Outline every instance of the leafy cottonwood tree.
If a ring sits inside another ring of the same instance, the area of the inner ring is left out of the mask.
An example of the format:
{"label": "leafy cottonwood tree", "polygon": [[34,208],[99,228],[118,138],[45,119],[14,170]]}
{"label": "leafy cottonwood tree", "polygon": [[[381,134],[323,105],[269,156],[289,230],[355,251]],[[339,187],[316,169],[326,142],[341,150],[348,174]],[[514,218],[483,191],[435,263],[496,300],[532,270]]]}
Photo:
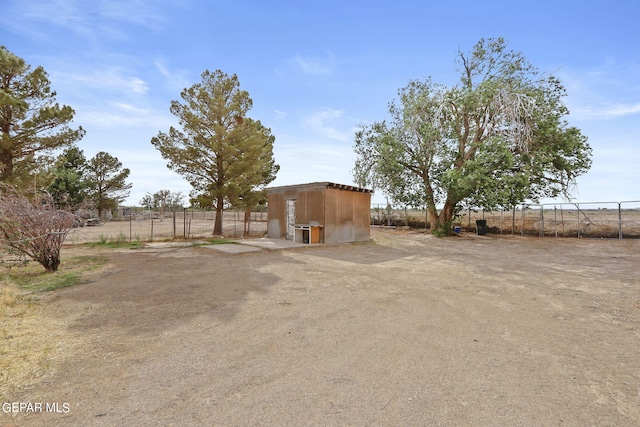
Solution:
{"label": "leafy cottonwood tree", "polygon": [[125,199],[129,196],[132,185],[126,182],[131,170],[122,167],[122,163],[116,158],[105,152],[99,152],[87,162],[84,175],[88,189],[88,195],[98,212],[98,216],[101,217],[104,210],[109,210],[114,209]]}
{"label": "leafy cottonwood tree", "polygon": [[38,167],[38,157],[55,149],[71,145],[82,138],[85,132],[81,127],[75,130],[68,127],[74,116],[74,110],[68,106],[60,106],[56,101],[56,92],[51,90],[47,74],[41,66],[32,70],[22,59],[7,50],[4,46],[0,46],[0,181],[24,186],[30,181],[29,176]]}
{"label": "leafy cottonwood tree", "polygon": [[371,185],[382,190],[396,202],[414,206],[427,206],[432,231],[441,230],[448,232],[455,213],[462,203],[483,208],[512,207],[521,202],[560,195],[570,197],[575,178],[589,170],[591,153],[586,137],[577,129],[569,126],[564,118],[569,113],[562,101],[566,91],[556,77],[539,73],[520,53],[508,51],[504,39],[498,38],[479,41],[468,55],[459,51],[457,61],[461,75],[459,85],[448,88],[430,81],[413,81],[399,91],[399,100],[390,104],[390,120],[360,127],[355,137],[356,163],[353,176],[360,185]]}
{"label": "leafy cottonwood tree", "polygon": [[183,131],[171,127],[168,133],[160,133],[150,141],[169,162],[168,167],[184,176],[193,188],[191,197],[200,207],[212,206],[217,210],[213,234],[222,235],[222,216],[225,205],[237,203],[243,195],[265,186],[273,180],[279,168],[273,161],[273,144],[275,140],[270,131],[259,122],[245,116],[253,105],[248,92],[241,90],[236,75],[229,76],[218,69],[213,73],[207,70],[202,75],[202,82],[182,91],[181,96],[184,102],[172,101],[170,110],[178,119]]}

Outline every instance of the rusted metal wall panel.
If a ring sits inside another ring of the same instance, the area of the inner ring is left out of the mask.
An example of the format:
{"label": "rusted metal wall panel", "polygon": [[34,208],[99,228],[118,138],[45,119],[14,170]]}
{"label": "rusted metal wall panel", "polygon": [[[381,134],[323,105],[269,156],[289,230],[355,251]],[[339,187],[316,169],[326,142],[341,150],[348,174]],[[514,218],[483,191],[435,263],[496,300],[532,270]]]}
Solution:
{"label": "rusted metal wall panel", "polygon": [[354,214],[353,224],[354,232],[354,241],[360,242],[362,241],[370,241],[370,217],[371,195],[368,193],[355,193]]}
{"label": "rusted metal wall panel", "polygon": [[325,243],[339,243],[352,241],[352,228],[350,225],[352,214],[349,210],[351,195],[346,191],[332,189],[327,191],[326,215],[327,219],[325,225]]}
{"label": "rusted metal wall panel", "polygon": [[370,194],[351,191],[332,189],[327,189],[325,197],[325,243],[337,243],[363,241],[368,241],[370,236],[369,219],[370,205],[369,207]]}
{"label": "rusted metal wall panel", "polygon": [[336,233],[337,213],[338,211],[337,206],[338,200],[336,196],[335,191],[331,191],[327,190],[325,194],[325,212],[324,235],[324,243],[336,243],[338,238],[337,239]]}
{"label": "rusted metal wall panel", "polygon": [[284,193],[280,192],[275,192],[273,193],[268,193],[267,197],[268,203],[268,215],[267,234],[269,238],[278,238],[276,239],[284,238],[286,231],[286,223],[285,212],[286,208],[285,204]]}
{"label": "rusted metal wall panel", "polygon": [[297,224],[323,225],[325,220],[324,215],[324,211],[325,191],[321,190],[307,190],[303,191],[299,191],[297,195]]}
{"label": "rusted metal wall panel", "polygon": [[308,223],[307,215],[308,194],[304,191],[297,191],[296,198],[296,224],[304,224]]}

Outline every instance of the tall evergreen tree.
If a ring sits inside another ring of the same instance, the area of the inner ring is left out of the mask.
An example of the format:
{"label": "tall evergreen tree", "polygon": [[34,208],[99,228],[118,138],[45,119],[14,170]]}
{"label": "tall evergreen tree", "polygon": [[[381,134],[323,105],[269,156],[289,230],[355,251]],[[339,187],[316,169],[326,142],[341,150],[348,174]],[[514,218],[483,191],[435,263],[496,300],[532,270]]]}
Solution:
{"label": "tall evergreen tree", "polygon": [[30,176],[38,166],[38,158],[58,148],[70,146],[83,137],[85,132],[81,127],[74,129],[68,127],[74,116],[74,110],[68,106],[60,106],[56,101],[56,92],[51,90],[48,75],[42,67],[31,68],[25,61],[9,51],[4,46],[0,46],[0,181],[25,186],[31,182]]}
{"label": "tall evergreen tree", "polygon": [[51,196],[56,206],[61,208],[76,209],[80,207],[84,201],[87,195],[87,184],[83,177],[86,167],[87,161],[82,151],[76,147],[70,147],[65,150],[57,159],[54,165],[54,177],[52,183],[47,187],[47,191]]}
{"label": "tall evergreen tree", "polygon": [[126,182],[131,170],[122,167],[122,163],[115,157],[105,152],[99,152],[87,162],[86,171],[84,175],[88,189],[88,196],[92,201],[95,207],[98,211],[98,216],[102,217],[103,211],[115,209],[125,199],[129,196],[132,185]]}
{"label": "tall evergreen tree", "polygon": [[202,75],[202,82],[182,91],[181,96],[184,102],[172,101],[170,110],[179,120],[182,131],[171,127],[168,133],[160,132],[151,142],[169,162],[168,167],[183,175],[192,186],[191,198],[201,206],[212,206],[217,210],[213,234],[222,235],[222,216],[225,204],[237,205],[243,196],[252,191],[259,190],[274,179],[279,167],[273,160],[273,144],[276,138],[261,123],[246,116],[252,105],[248,92],[241,90],[237,76],[229,76],[218,69],[213,73],[207,70]]}

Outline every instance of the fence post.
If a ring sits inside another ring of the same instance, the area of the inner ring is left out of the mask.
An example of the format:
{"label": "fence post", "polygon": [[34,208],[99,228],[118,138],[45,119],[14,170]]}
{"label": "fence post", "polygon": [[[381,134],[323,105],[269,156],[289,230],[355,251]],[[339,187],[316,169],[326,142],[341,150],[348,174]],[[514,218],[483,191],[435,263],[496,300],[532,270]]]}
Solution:
{"label": "fence post", "polygon": [[516,207],[514,204],[512,211],[512,227],[511,234],[514,235],[515,231],[515,219],[516,211]]}
{"label": "fence post", "polygon": [[234,215],[234,237],[238,236],[237,235],[237,218],[238,212],[235,212]]}
{"label": "fence post", "polygon": [[540,212],[541,224],[541,228],[539,234],[539,236],[543,238],[544,236],[544,207],[542,204],[540,209],[541,213]]}
{"label": "fence post", "polygon": [[619,202],[618,205],[619,224],[619,240],[623,240],[622,223],[621,204],[623,203]]}
{"label": "fence post", "polygon": [[559,237],[558,236],[557,227],[557,206],[554,205],[554,226],[555,238]]}
{"label": "fence post", "polygon": [[186,240],[187,236],[186,227],[186,219],[187,221],[186,214],[186,209],[187,208],[183,207],[183,236]]}
{"label": "fence post", "polygon": [[581,229],[580,212],[579,204],[576,204],[578,217],[578,224],[577,237],[580,238],[581,236],[581,232],[580,234]]}
{"label": "fence post", "polygon": [[525,224],[525,207],[523,206],[521,207],[522,213],[522,221],[521,232],[521,236],[524,236]]}
{"label": "fence post", "polygon": [[151,223],[151,234],[150,241],[153,242],[154,226],[154,221],[152,218]]}

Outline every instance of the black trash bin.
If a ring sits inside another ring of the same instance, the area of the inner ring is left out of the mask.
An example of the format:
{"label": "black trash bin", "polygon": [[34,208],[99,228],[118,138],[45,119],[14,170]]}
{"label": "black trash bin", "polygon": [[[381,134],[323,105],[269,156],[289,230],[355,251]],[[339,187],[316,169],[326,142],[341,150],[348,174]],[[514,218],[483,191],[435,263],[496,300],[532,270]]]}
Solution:
{"label": "black trash bin", "polygon": [[477,234],[480,235],[486,235],[488,230],[487,223],[487,221],[485,220],[476,220],[476,224]]}

